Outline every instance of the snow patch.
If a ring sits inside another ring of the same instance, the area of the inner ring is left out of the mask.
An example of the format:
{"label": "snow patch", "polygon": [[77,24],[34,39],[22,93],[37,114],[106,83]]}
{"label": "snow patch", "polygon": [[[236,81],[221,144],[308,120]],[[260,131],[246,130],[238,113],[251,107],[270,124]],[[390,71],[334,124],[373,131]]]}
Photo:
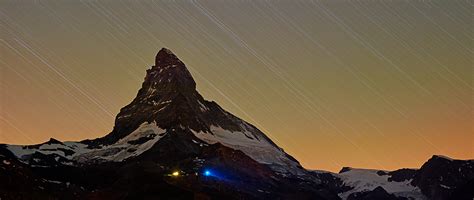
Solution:
{"label": "snow patch", "polygon": [[57,184],[62,184],[62,182],[53,180],[43,179],[46,183],[47,182]]}
{"label": "snow patch", "polygon": [[[89,146],[85,144],[77,142],[65,142],[62,144],[43,144],[38,147],[14,145],[7,145],[6,148],[14,154],[20,161],[27,163],[28,158],[33,154],[37,152],[46,155],[50,155],[54,154],[58,156],[54,160],[59,161],[61,157],[65,158],[70,161],[64,161],[63,164],[68,165],[73,165],[73,161],[82,162],[87,162],[91,160],[119,162],[131,157],[136,156],[141,154],[150,148],[161,138],[160,134],[166,131],[157,126],[155,122],[151,123],[144,122],[135,131],[113,144],[105,146],[100,146],[97,148],[89,148]],[[42,161],[36,158],[34,158],[35,163]]]}
{"label": "snow patch", "polygon": [[262,137],[257,139],[248,135],[253,135],[248,129],[243,132],[233,132],[222,128],[217,126],[211,126],[210,129],[212,133],[200,132],[196,132],[192,130],[195,136],[207,143],[212,144],[219,143],[225,146],[229,147],[233,149],[240,150],[253,159],[260,163],[264,164],[275,165],[288,166],[292,168],[297,166],[297,163],[289,159],[283,151],[273,145]]}
{"label": "snow patch", "polygon": [[391,193],[397,196],[407,197],[411,197],[418,200],[423,200],[427,198],[423,195],[418,187],[413,186],[410,184],[411,180],[407,180],[402,182],[388,181],[389,175],[378,175],[377,172],[381,170],[357,169],[352,169],[342,173],[336,174],[336,176],[340,177],[343,181],[345,185],[349,186],[354,187],[354,189],[338,194],[342,199],[346,199],[351,194],[357,192],[367,191],[371,191],[380,186],[384,188],[388,193]]}
{"label": "snow patch", "polygon": [[203,112],[207,111],[210,109],[208,108],[204,105],[204,104],[199,101],[198,102],[200,106],[200,110]]}
{"label": "snow patch", "polygon": [[[111,145],[105,146],[99,149],[84,153],[74,158],[76,160],[80,162],[86,162],[90,159],[102,161],[110,161],[119,162],[131,157],[137,156],[141,154],[151,148],[151,147],[164,135],[160,136],[161,133],[165,133],[166,131],[158,127],[155,122],[151,123],[145,122],[138,127],[135,131]],[[142,143],[138,140],[147,140]]]}
{"label": "snow patch", "polygon": [[451,189],[451,187],[441,184],[440,185],[441,187],[447,189]]}

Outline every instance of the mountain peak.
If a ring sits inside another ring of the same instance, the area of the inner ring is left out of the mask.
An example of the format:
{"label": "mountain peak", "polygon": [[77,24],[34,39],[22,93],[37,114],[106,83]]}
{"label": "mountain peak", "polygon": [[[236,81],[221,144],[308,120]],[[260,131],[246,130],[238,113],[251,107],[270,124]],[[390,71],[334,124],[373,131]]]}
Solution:
{"label": "mountain peak", "polygon": [[162,48],[157,54],[155,58],[155,66],[167,66],[169,65],[182,63],[172,51],[166,48]]}
{"label": "mountain peak", "polygon": [[155,64],[152,68],[147,70],[147,74],[145,78],[145,81],[142,86],[142,89],[148,89],[154,91],[169,92],[173,93],[182,92],[195,92],[196,84],[193,79],[190,73],[187,69],[185,65],[172,51],[166,48],[162,48],[157,54],[155,58]]}
{"label": "mountain peak", "polygon": [[161,48],[159,52],[165,53],[173,55],[175,54],[169,49],[164,47],[162,49]]}
{"label": "mountain peak", "polygon": [[169,133],[179,132],[188,134],[210,144],[220,143],[225,146],[234,148],[243,152],[259,162],[271,164],[281,172],[298,174],[302,168],[296,159],[287,154],[273,142],[263,133],[255,127],[221,108],[217,103],[205,100],[196,89],[196,84],[184,63],[177,58],[170,50],[163,48],[157,53],[155,65],[147,70],[146,76],[141,88],[132,102],[121,109],[116,118],[114,128],[111,133],[94,141],[94,143],[110,145],[134,136],[136,130],[142,130],[145,125],[153,124]]}
{"label": "mountain peak", "polygon": [[146,75],[144,81],[135,98],[130,104],[121,109],[116,118],[114,129],[111,134],[105,136],[108,143],[114,142],[130,133],[139,127],[142,123],[155,121],[161,128],[169,128],[178,123],[184,126],[192,127],[196,130],[208,130],[209,128],[205,126],[198,119],[202,117],[201,104],[205,104],[205,100],[200,96],[196,90],[196,84],[191,74],[187,69],[186,65],[170,50],[166,48],[162,48],[157,54],[155,58],[155,65],[146,70]]}

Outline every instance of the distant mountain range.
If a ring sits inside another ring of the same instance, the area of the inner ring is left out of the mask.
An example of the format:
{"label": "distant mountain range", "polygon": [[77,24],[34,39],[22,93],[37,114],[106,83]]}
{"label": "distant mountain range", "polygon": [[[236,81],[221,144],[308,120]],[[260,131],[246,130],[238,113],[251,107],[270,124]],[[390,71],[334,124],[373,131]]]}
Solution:
{"label": "distant mountain range", "polygon": [[156,54],[155,65],[148,69],[142,86],[134,100],[128,105],[121,109],[115,120],[115,124],[112,132],[101,138],[76,142],[63,142],[53,139],[41,144],[24,146],[0,144],[0,199],[174,199],[345,199],[349,200],[398,199],[431,199],[435,200],[456,199],[474,199],[474,160],[455,160],[441,156],[433,156],[419,169],[404,169],[390,171],[344,168],[338,173],[308,170],[303,168],[298,161],[279,147],[257,128],[226,111],[215,102],[205,100],[196,90],[196,84],[186,66],[170,50],[163,48]]}

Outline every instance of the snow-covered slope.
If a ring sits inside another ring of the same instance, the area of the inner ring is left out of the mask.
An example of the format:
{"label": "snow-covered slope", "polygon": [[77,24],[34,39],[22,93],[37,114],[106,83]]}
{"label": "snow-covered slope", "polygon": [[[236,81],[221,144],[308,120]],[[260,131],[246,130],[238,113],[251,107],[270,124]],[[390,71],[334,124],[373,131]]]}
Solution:
{"label": "snow-covered slope", "polygon": [[348,186],[353,187],[353,189],[339,194],[342,199],[346,199],[351,194],[356,192],[371,191],[380,186],[388,192],[397,196],[404,197],[410,197],[414,199],[421,200],[427,199],[421,192],[420,189],[416,187],[411,185],[412,179],[402,181],[398,182],[397,181],[389,180],[390,176],[388,173],[380,170],[360,169],[354,169],[352,168],[348,170],[335,175],[340,178],[341,178],[344,183],[344,185]]}
{"label": "snow-covered slope", "polygon": [[210,144],[219,143],[225,146],[238,150],[240,150],[249,156],[256,161],[260,163],[275,166],[283,166],[288,167],[292,169],[298,167],[298,165],[294,160],[290,160],[285,152],[269,142],[266,138],[260,137],[256,134],[254,129],[248,126],[243,128],[244,131],[233,131],[227,130],[217,126],[210,126],[210,132],[197,132],[193,131],[194,135],[200,139]]}
{"label": "snow-covered slope", "polygon": [[101,148],[90,151],[79,155],[73,158],[75,160],[82,163],[86,162],[95,161],[103,162],[104,161],[110,161],[119,162],[131,157],[137,156],[141,154],[149,149],[162,137],[163,137],[166,131],[157,126],[155,122],[151,123],[144,123],[140,125],[137,129],[125,137],[121,139],[115,143],[111,145],[102,146]]}
{"label": "snow-covered slope", "polygon": [[60,164],[69,165],[73,165],[74,163],[73,159],[74,157],[93,150],[89,149],[86,144],[81,143],[77,142],[60,142],[56,140],[52,139],[46,143],[35,145],[28,145],[24,146],[20,145],[6,145],[6,148],[12,152],[21,162],[35,166],[49,166],[50,164],[48,160],[52,159]]}
{"label": "snow-covered slope", "polygon": [[[67,165],[71,165],[76,162],[80,163],[93,162],[102,162],[106,161],[119,162],[131,157],[138,156],[150,148],[163,136],[166,131],[160,128],[154,123],[143,123],[140,127],[127,136],[121,139],[115,143],[110,145],[103,145],[96,147],[91,147],[85,143],[77,142],[62,142],[52,139],[48,142],[42,144],[25,146],[17,145],[8,145],[5,147],[9,150],[21,161],[28,164],[34,164],[33,162],[39,163],[43,158],[52,158],[61,163]],[[39,155],[45,155],[48,157],[37,156]]]}

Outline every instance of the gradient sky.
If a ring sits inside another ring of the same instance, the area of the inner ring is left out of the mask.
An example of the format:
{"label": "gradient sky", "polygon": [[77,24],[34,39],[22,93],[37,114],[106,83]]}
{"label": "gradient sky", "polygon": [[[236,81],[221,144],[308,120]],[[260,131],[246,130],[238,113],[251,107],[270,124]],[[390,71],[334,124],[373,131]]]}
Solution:
{"label": "gradient sky", "polygon": [[463,159],[474,158],[473,38],[472,1],[401,1],[348,1],[338,0],[316,1],[305,0],[245,1],[143,1],[139,3],[128,1],[0,1],[0,143],[28,144],[44,142],[51,137],[62,140],[79,140],[103,136],[111,131],[115,115],[134,98],[144,78],[145,70],[153,64],[155,55],[163,46],[171,49],[188,67],[196,81],[199,92],[208,100],[214,100],[227,110],[255,125],[308,168],[337,171],[344,166],[367,168],[394,169],[404,167],[417,168],[435,153]]}

